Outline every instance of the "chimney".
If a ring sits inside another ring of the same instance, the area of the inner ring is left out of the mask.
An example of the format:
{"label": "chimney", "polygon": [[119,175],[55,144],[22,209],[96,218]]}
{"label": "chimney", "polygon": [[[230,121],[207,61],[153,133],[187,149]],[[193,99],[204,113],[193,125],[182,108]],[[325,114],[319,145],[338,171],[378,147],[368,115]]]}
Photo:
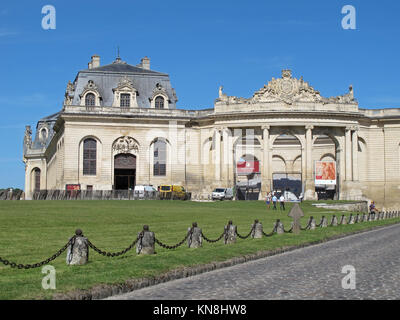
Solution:
{"label": "chimney", "polygon": [[141,59],[141,66],[143,69],[150,70],[150,60],[146,55],[145,57]]}
{"label": "chimney", "polygon": [[88,64],[88,69],[96,68],[100,66],[100,56],[96,55],[94,55],[91,57],[91,61]]}

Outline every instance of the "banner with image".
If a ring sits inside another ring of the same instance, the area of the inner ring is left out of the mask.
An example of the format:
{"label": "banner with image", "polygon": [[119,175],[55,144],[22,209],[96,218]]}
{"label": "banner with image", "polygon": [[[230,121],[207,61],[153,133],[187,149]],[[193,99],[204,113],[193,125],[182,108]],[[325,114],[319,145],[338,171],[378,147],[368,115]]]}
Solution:
{"label": "banner with image", "polygon": [[334,161],[316,161],[315,164],[315,184],[318,185],[336,185],[336,162]]}

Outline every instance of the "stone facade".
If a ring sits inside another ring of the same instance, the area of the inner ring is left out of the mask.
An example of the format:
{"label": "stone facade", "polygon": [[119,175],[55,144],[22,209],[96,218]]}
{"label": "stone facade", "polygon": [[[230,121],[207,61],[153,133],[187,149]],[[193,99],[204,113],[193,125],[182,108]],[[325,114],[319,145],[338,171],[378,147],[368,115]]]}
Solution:
{"label": "stone facade", "polygon": [[[119,58],[110,65],[100,66],[100,58],[95,55],[87,70],[80,71],[73,83],[68,82],[63,108],[57,113],[40,120],[36,128],[36,136],[32,139],[32,129],[27,125],[23,144],[26,175],[25,182],[26,199],[30,199],[35,190],[54,189],[65,190],[67,185],[78,185],[81,190],[111,190],[116,188],[116,157],[120,154],[131,155],[134,160],[133,185],[148,184],[155,186],[162,184],[180,184],[191,192],[194,199],[207,198],[215,187],[251,186],[258,190],[258,198],[262,199],[267,192],[277,188],[274,184],[277,179],[293,179],[298,182],[297,193],[303,193],[305,199],[317,199],[315,180],[315,160],[336,161],[337,181],[332,190],[338,200],[374,200],[379,208],[396,208],[400,203],[400,109],[360,109],[354,97],[353,86],[349,87],[348,93],[337,97],[325,98],[304,80],[293,77],[290,70],[283,70],[281,77],[270,81],[248,99],[225,95],[221,86],[213,108],[200,110],[176,109],[177,96],[166,74],[150,70],[150,61],[147,57],[137,66],[128,65]],[[88,138],[96,142],[95,158],[91,160],[96,169],[89,174],[85,172],[84,143]],[[238,175],[237,163],[247,157],[259,162],[259,171],[251,176]],[[156,141],[164,141],[166,148],[162,163],[164,171],[156,173],[155,155],[159,153]]]}

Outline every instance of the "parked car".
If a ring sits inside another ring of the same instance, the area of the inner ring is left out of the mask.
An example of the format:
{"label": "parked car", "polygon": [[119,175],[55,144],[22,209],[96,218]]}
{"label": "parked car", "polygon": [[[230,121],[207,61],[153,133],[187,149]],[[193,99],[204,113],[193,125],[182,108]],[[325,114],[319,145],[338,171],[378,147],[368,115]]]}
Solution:
{"label": "parked car", "polygon": [[153,186],[149,185],[136,185],[134,189],[134,196],[140,199],[147,198],[155,198],[157,191]]}
{"label": "parked car", "polygon": [[168,199],[177,200],[175,199],[184,200],[190,200],[191,196],[191,193],[186,191],[184,187],[179,185],[162,185],[159,187],[159,191],[160,199]]}
{"label": "parked car", "polygon": [[212,200],[232,200],[233,198],[233,189],[231,188],[216,188],[212,193]]}

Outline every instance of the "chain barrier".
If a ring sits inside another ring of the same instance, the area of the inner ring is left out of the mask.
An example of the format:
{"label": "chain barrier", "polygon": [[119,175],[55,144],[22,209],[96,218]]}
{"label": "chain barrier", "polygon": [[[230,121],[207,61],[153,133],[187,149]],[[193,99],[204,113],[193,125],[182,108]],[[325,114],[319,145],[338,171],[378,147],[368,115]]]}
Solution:
{"label": "chain barrier", "polygon": [[225,234],[225,229],[224,231],[217,239],[213,240],[208,239],[203,233],[203,231],[201,234],[205,241],[209,242],[210,243],[215,243],[219,241],[223,238]]}
{"label": "chain barrier", "polygon": [[255,228],[255,226],[252,226],[252,227],[249,233],[245,236],[240,235],[237,230],[236,228],[235,232],[236,230],[236,234],[239,238],[243,239],[247,239],[251,234]]}
{"label": "chain barrier", "polygon": [[89,247],[101,255],[110,257],[114,257],[119,256],[124,254],[133,248],[136,244],[140,237],[139,235],[132,243],[130,246],[123,250],[118,252],[112,253],[104,251],[99,249],[88,240],[87,239]]}
{"label": "chain barrier", "polygon": [[306,227],[305,228],[301,228],[300,226],[300,230],[304,231],[309,229],[311,226],[312,218],[310,218],[308,223]]}
{"label": "chain barrier", "polygon": [[67,243],[65,246],[64,246],[53,255],[47,259],[35,264],[18,264],[14,262],[12,262],[6,259],[4,259],[0,257],[0,263],[2,263],[7,266],[9,265],[12,269],[13,268],[17,267],[19,269],[28,269],[37,268],[47,264],[54,260],[59,256],[67,249],[69,245],[73,243],[76,237],[77,236],[73,236]]}
{"label": "chain barrier", "polygon": [[274,228],[271,233],[267,234],[263,231],[262,232],[265,237],[269,237],[273,235],[275,232],[276,234],[277,225],[275,224]]}
{"label": "chain barrier", "polygon": [[188,232],[183,240],[178,243],[177,244],[173,246],[169,246],[165,244],[164,244],[159,240],[156,238],[155,237],[155,242],[162,247],[166,249],[175,249],[182,245],[188,238],[191,233],[192,232]]}
{"label": "chain barrier", "polygon": [[[49,258],[34,264],[19,264],[0,257],[0,263],[1,263],[12,268],[27,269],[37,268],[47,264],[54,260],[64,252],[70,245],[74,245],[77,235],[74,235],[62,248]],[[137,243],[137,242],[143,238],[143,232],[141,232],[136,239],[132,242],[130,246],[123,250],[118,252],[110,252],[104,251],[96,247],[91,241],[87,239],[88,245],[91,248],[99,254],[104,256],[113,257],[119,256],[124,254],[133,248]],[[175,249],[182,245],[190,236],[190,240],[193,233],[193,227],[187,233],[183,240],[172,246],[166,245],[156,238],[155,237],[155,242],[162,247],[168,249]],[[206,237],[202,231],[201,234],[204,240],[210,243],[215,243],[221,240],[227,233],[225,228],[223,232],[217,239],[212,240]],[[261,232],[265,237],[269,237],[276,233],[278,225],[276,223],[272,231],[272,232],[268,234],[263,231]],[[235,230],[237,236],[242,239],[247,239],[255,229],[253,225],[250,231],[245,237],[241,235]],[[300,227],[300,230],[308,230],[311,226],[313,218],[311,216],[305,228]],[[373,221],[373,214],[369,213],[363,222]],[[344,215],[343,215],[337,225],[342,225],[345,217]],[[324,216],[316,227],[321,227],[325,218]],[[288,230],[284,230],[285,233],[289,233],[293,231],[293,226]],[[333,226],[333,217],[330,225]]]}

